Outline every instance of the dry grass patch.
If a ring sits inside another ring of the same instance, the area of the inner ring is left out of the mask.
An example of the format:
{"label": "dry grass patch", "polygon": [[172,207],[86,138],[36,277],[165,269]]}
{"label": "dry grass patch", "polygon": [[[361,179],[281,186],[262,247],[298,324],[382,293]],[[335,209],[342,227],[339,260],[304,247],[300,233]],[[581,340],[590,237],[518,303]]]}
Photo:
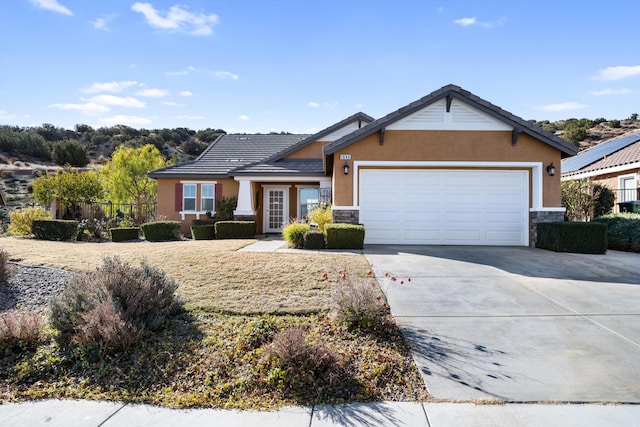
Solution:
{"label": "dry grass patch", "polygon": [[175,278],[179,285],[178,293],[190,308],[241,314],[268,313],[312,313],[330,308],[333,280],[323,280],[325,272],[332,279],[336,276],[337,271],[347,269],[352,277],[364,277],[370,269],[363,255],[287,253],[265,253],[235,252],[255,240],[230,240],[120,243],[54,242],[15,238],[1,238],[0,243],[13,259],[26,264],[50,266],[80,272],[94,271],[101,263],[104,256],[117,256],[122,260],[136,265],[143,259],[164,271],[168,277]]}

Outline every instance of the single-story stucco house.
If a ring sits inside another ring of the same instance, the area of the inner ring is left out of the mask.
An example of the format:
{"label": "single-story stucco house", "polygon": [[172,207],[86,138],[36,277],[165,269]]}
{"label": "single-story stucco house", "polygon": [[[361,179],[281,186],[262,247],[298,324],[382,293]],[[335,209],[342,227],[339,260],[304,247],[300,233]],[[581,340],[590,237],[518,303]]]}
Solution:
{"label": "single-story stucco house", "polygon": [[256,220],[258,233],[277,233],[290,218],[304,218],[309,209],[319,202],[331,201],[335,222],[362,223],[366,230],[365,244],[526,245],[535,244],[535,224],[544,221],[562,220],[559,170],[562,158],[576,154],[575,146],[455,85],[447,85],[404,107],[376,120],[363,113],[358,113],[313,135],[221,135],[194,161],[153,171],[148,175],[158,182],[158,215],[183,222],[183,231],[188,231],[191,222],[213,209],[217,197],[238,196],[235,218]]}
{"label": "single-story stucco house", "polygon": [[588,179],[592,182],[606,186],[614,191],[616,197],[614,211],[620,211],[619,203],[640,201],[640,133],[634,133],[629,135],[604,142],[581,152],[575,156],[562,161],[562,180],[569,180]]}

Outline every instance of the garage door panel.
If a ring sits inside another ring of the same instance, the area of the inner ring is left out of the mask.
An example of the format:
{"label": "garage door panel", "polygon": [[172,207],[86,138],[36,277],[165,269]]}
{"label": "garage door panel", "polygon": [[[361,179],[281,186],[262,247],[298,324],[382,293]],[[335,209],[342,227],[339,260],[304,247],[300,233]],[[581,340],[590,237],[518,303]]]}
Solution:
{"label": "garage door panel", "polygon": [[527,245],[529,188],[528,171],[445,170],[362,170],[360,177],[360,220],[366,228],[365,243],[448,244],[470,245],[479,244],[510,245]]}

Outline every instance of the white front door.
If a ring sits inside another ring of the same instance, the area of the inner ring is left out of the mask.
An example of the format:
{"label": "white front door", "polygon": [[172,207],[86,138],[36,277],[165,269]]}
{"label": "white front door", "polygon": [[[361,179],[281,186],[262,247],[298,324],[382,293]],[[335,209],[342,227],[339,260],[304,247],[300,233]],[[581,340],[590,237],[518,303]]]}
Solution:
{"label": "white front door", "polygon": [[264,188],[264,233],[276,233],[281,232],[283,225],[287,222],[289,209],[288,202],[288,188],[284,187],[272,188]]}

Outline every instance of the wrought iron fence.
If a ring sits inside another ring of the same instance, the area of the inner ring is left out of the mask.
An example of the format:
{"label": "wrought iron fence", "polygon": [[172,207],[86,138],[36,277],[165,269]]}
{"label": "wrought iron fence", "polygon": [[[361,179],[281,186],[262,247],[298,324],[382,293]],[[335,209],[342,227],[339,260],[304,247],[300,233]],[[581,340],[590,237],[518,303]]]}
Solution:
{"label": "wrought iron fence", "polygon": [[616,203],[640,200],[640,188],[635,189],[618,189],[614,190],[616,197]]}

